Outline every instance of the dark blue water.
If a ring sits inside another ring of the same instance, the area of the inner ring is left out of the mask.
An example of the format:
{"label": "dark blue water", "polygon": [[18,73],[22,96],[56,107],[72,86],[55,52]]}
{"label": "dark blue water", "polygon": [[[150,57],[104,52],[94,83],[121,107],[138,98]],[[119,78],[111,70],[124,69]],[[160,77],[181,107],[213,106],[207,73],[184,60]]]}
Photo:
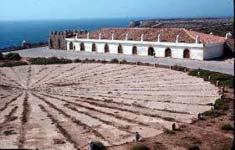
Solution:
{"label": "dark blue water", "polygon": [[23,40],[33,43],[37,42],[46,41],[48,40],[48,36],[50,31],[57,30],[82,29],[91,31],[94,30],[107,27],[127,27],[129,23],[129,22],[134,19],[85,19],[81,20],[58,20],[48,21],[50,20],[44,21],[0,21],[0,49],[12,46],[20,46]]}

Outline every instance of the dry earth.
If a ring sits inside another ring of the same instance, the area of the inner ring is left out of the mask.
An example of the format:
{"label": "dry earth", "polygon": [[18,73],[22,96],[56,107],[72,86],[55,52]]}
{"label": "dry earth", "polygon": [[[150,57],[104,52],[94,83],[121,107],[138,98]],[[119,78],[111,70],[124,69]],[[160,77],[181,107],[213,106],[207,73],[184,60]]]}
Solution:
{"label": "dry earth", "polygon": [[219,96],[219,89],[208,82],[203,81],[203,79],[189,76],[185,73],[162,68],[157,68],[149,66],[142,66],[111,64],[104,64],[95,63],[91,64],[46,65],[32,65],[0,69],[0,148],[28,148],[51,149],[87,149],[87,145],[90,140],[99,140],[107,146],[112,146],[124,144],[133,141],[136,130],[145,138],[153,137],[162,133],[164,128],[171,128],[172,123],[176,122],[180,124],[192,122],[199,112],[203,112],[211,109],[210,104],[214,102]]}

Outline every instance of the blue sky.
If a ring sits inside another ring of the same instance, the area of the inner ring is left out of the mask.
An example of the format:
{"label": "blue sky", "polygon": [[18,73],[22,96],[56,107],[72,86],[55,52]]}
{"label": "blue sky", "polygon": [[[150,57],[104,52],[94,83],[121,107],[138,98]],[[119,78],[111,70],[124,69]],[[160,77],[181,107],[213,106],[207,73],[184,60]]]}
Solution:
{"label": "blue sky", "polygon": [[229,16],[233,16],[233,0],[0,0],[0,20],[16,20],[49,19],[70,19],[93,18],[131,18],[135,17],[152,18],[163,18],[192,17],[214,17]]}

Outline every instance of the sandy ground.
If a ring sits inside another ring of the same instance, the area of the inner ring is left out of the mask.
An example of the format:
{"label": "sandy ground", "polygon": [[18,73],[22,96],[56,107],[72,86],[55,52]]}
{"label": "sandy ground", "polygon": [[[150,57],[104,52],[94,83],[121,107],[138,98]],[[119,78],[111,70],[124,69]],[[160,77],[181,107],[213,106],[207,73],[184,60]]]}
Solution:
{"label": "sandy ground", "polygon": [[147,66],[142,66],[111,64],[101,64],[97,63],[85,64],[49,65],[37,65],[22,66],[10,68],[0,68],[0,148],[28,148],[51,149],[87,149],[87,145],[90,140],[96,140],[100,141],[109,147],[124,144],[133,141],[137,131],[145,138],[149,138],[162,134],[164,128],[170,129],[173,123],[177,122],[178,124],[191,123],[192,119],[196,118],[198,113],[206,111],[211,109],[210,104],[220,97],[218,88],[200,78],[189,76],[185,73],[172,70]]}

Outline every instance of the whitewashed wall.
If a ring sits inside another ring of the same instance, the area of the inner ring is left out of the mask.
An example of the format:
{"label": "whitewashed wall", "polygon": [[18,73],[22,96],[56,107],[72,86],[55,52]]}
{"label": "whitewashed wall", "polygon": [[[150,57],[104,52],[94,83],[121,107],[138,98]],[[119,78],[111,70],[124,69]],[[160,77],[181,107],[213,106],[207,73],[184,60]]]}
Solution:
{"label": "whitewashed wall", "polygon": [[185,49],[189,49],[190,51],[190,59],[205,60],[203,59],[214,58],[220,56],[221,56],[223,49],[220,44],[204,46],[203,44],[188,43],[184,43],[162,42],[157,42],[135,41],[130,41],[108,40],[86,39],[75,39],[70,38],[65,40],[67,40],[67,49],[70,50],[69,47],[70,42],[74,42],[73,43],[75,47],[75,51],[80,51],[80,46],[81,42],[83,42],[85,46],[85,51],[90,52],[92,52],[92,44],[95,43],[96,45],[96,51],[102,53],[104,53],[104,48],[106,43],[108,44],[109,48],[109,53],[114,54],[118,54],[118,48],[119,44],[122,45],[123,53],[124,54],[128,55],[132,55],[132,52],[133,46],[137,46],[137,55],[144,56],[148,56],[148,51],[149,47],[153,47],[155,51],[155,56],[158,57],[165,57],[165,50],[168,48],[172,49],[171,50],[172,58],[177,58],[181,59],[183,58],[183,54]]}

